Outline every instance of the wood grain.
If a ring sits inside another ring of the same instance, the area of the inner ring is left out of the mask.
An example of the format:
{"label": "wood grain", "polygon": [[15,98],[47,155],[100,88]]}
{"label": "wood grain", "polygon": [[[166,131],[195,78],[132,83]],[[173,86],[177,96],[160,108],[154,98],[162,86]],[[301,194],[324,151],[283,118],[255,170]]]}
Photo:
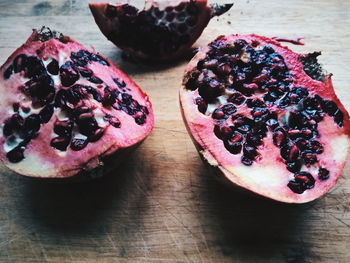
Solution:
{"label": "wood grain", "polygon": [[[120,51],[102,36],[89,12],[86,1],[68,0],[15,0],[11,1],[1,0],[0,5],[0,64],[29,36],[31,29],[47,25],[67,34],[86,45],[93,45],[95,49],[112,60],[134,79],[149,95],[154,105],[156,120],[156,126],[152,134],[124,165],[102,180],[79,184],[63,185],[40,182],[16,175],[1,166],[0,171],[0,262],[228,262],[336,262],[345,263],[350,262],[350,164],[346,166],[342,177],[333,191],[321,199],[311,203],[297,206],[282,204],[237,192],[217,182],[200,160],[182,122],[178,105],[178,92],[186,60],[179,61],[170,65],[156,66],[126,63],[120,59]],[[350,55],[350,1],[303,0],[247,0],[236,2],[231,12],[223,17],[212,21],[196,45],[203,45],[220,34],[239,33],[255,33],[268,36],[293,37],[304,37],[306,46],[292,46],[294,50],[305,52],[323,50],[321,61],[329,72],[333,72],[336,92],[350,111],[349,73]]]}

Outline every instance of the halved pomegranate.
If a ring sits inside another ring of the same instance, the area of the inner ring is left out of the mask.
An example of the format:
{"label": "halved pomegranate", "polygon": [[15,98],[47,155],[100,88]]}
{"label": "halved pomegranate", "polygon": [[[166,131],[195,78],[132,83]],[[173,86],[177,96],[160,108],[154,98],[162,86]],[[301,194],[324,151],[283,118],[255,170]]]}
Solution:
{"label": "halved pomegranate", "polygon": [[334,93],[330,75],[325,75],[317,61],[318,53],[304,55],[295,53],[272,39],[254,35],[221,36],[198,52],[188,65],[180,93],[180,100],[184,121],[200,153],[209,164],[219,168],[220,173],[232,183],[266,197],[287,203],[303,203],[316,199],[330,190],[339,178],[347,157],[350,143],[349,116],[346,110]]}
{"label": "halved pomegranate", "polygon": [[198,39],[204,29],[212,17],[221,15],[230,9],[233,4],[217,5],[207,5],[207,0],[180,0],[154,1],[146,0],[144,9],[140,9],[125,1],[119,1],[115,4],[105,3],[90,3],[89,6],[97,24],[104,35],[117,46],[135,57],[140,57],[145,59],[160,60],[168,60],[176,58],[190,48],[194,42]]}
{"label": "halved pomegranate", "polygon": [[50,178],[71,177],[82,171],[93,169],[101,164],[101,159],[113,153],[119,153],[139,144],[151,131],[153,127],[153,113],[151,104],[146,94],[141,91],[139,87],[110,61],[94,51],[88,50],[82,45],[69,37],[44,27],[39,31],[35,30],[26,42],[12,54],[0,69],[0,120],[2,133],[0,137],[0,159],[9,168],[25,176]]}

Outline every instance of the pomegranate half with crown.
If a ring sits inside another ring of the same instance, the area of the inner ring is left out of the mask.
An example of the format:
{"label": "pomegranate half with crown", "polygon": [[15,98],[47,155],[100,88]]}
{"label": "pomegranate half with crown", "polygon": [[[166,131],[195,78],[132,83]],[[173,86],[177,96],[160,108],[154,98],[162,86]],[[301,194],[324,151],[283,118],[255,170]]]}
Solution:
{"label": "pomegranate half with crown", "polygon": [[200,36],[212,17],[221,15],[229,10],[233,4],[220,4],[208,5],[207,0],[172,0],[158,1],[146,0],[143,7],[139,8],[129,1],[116,1],[116,3],[90,3],[89,6],[97,24],[104,35],[117,46],[133,57],[138,58],[161,61],[176,59],[189,49]]}
{"label": "pomegranate half with crown", "polygon": [[48,28],[44,27],[40,30],[34,30],[28,40],[11,55],[0,69],[0,122],[1,126],[0,147],[0,160],[10,169],[20,174],[33,177],[50,178],[65,178],[75,176],[81,172],[91,170],[101,165],[104,158],[111,155],[116,156],[114,162],[118,162],[121,158],[123,153],[127,153],[145,139],[152,129],[154,124],[152,106],[146,94],[126,75],[110,61],[92,50],[88,50],[81,44],[70,38]]}
{"label": "pomegranate half with crown", "polygon": [[331,74],[325,74],[317,60],[318,52],[307,54],[298,54],[270,38],[254,35],[231,35],[221,36],[198,52],[188,65],[180,92],[180,100],[184,121],[202,157],[211,165],[217,168],[222,177],[236,185],[266,197],[288,203],[304,203],[315,199],[326,193],[333,187],[340,176],[348,155],[350,142],[350,126],[348,113],[337,97],[332,86]]}

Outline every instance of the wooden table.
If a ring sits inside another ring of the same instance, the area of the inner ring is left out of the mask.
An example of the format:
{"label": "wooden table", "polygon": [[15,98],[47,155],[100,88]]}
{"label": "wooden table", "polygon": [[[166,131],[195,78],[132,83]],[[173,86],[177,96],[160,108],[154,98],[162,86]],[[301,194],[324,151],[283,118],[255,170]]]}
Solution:
{"label": "wooden table", "polygon": [[[47,25],[69,35],[86,45],[91,45],[118,65],[127,73],[149,94],[154,106],[156,123],[153,133],[122,167],[114,171],[115,175],[99,181],[67,185],[38,182],[17,175],[2,167],[0,173],[0,262],[220,262],[350,262],[350,163],[346,166],[343,176],[333,191],[318,201],[302,205],[286,205],[236,192],[216,181],[200,160],[182,122],[178,104],[178,92],[186,60],[165,66],[148,66],[128,63],[121,60],[120,51],[104,38],[95,24],[85,1],[67,0],[21,0],[11,1],[1,0],[0,5],[0,64],[28,37],[32,28]],[[307,52],[318,50],[324,51],[321,60],[329,72],[333,72],[336,92],[350,111],[349,73],[350,55],[350,1],[346,0],[283,0],[237,0],[231,12],[219,19],[213,19],[196,45],[204,45],[220,34],[239,33],[256,33],[268,36],[295,37],[305,37],[306,46],[293,46],[294,50]]]}

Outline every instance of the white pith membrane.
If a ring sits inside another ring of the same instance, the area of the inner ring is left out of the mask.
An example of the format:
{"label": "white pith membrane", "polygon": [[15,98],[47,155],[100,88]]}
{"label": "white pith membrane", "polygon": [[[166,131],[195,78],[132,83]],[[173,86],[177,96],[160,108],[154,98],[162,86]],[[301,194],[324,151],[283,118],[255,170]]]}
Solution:
{"label": "white pith membrane", "polygon": [[214,16],[218,16],[226,12],[232,5],[227,4],[217,13],[212,7],[207,5],[207,0],[181,0],[159,1],[148,1],[146,0],[144,6],[135,6],[131,1],[118,1],[115,3],[90,3],[89,6],[97,24],[104,35],[117,46],[128,52],[133,56],[144,58],[151,58],[157,60],[175,58],[194,43],[210,20]]}
{"label": "white pith membrane", "polygon": [[[308,202],[321,196],[332,188],[339,177],[344,166],[348,153],[350,143],[349,138],[349,125],[348,114],[336,96],[333,89],[330,76],[326,78],[324,83],[312,79],[304,72],[300,59],[301,55],[288,51],[277,42],[266,38],[253,35],[242,36],[234,35],[218,37],[224,43],[233,45],[234,41],[240,39],[246,40],[250,46],[253,38],[260,43],[254,50],[260,50],[265,46],[270,46],[283,57],[293,81],[290,90],[294,87],[306,87],[310,97],[318,94],[325,100],[331,100],[335,102],[344,115],[344,123],[341,128],[335,123],[334,119],[325,113],[322,121],[318,123],[318,130],[321,136],[315,139],[323,145],[323,153],[317,155],[318,162],[310,165],[303,164],[300,170],[309,172],[315,180],[315,184],[313,188],[305,190],[302,194],[295,193],[287,186],[290,181],[294,180],[294,173],[287,170],[286,165],[280,154],[280,149],[272,141],[273,133],[269,130],[263,140],[263,145],[257,147],[258,156],[250,167],[241,163],[242,151],[238,154],[231,154],[224,146],[223,140],[218,138],[214,133],[215,120],[211,117],[214,110],[227,103],[230,94],[237,91],[225,89],[224,93],[209,103],[206,110],[203,114],[198,110],[199,106],[196,103],[196,99],[200,96],[197,89],[192,90],[188,89],[183,85],[180,91],[180,102],[185,123],[191,136],[204,158],[212,165],[218,167],[223,175],[230,181],[237,185],[269,198],[284,202],[297,203]],[[197,63],[205,58],[212,47],[208,46],[199,50],[186,69],[187,74],[197,67]],[[240,114],[252,118],[251,112],[252,108],[243,105],[234,105],[238,108],[234,115]],[[279,115],[279,124],[285,122],[293,108],[297,109],[298,105],[291,105]],[[327,168],[331,174],[327,180],[319,180],[318,175],[318,168]],[[261,98],[266,94],[257,92],[245,99]],[[232,124],[231,115],[225,123]],[[241,58],[246,62],[248,58],[243,54]],[[184,85],[187,79],[186,74]]]}
{"label": "white pith membrane", "polygon": [[[45,106],[32,106],[32,97],[19,90],[30,78],[26,77],[24,71],[14,72],[6,79],[5,72],[12,64],[18,55],[24,54],[28,57],[34,56],[41,60],[46,68],[52,60],[57,60],[60,68],[65,62],[71,61],[71,54],[82,50],[88,51],[84,46],[67,37],[68,41],[64,43],[57,39],[53,38],[43,42],[36,40],[37,30],[32,35],[27,42],[14,52],[0,69],[0,91],[2,95],[0,99],[0,128],[1,132],[0,145],[0,159],[9,168],[21,174],[36,177],[70,177],[84,170],[90,170],[101,164],[101,158],[115,152],[138,144],[150,133],[153,127],[153,117],[152,106],[147,97],[136,84],[108,60],[100,56],[102,63],[91,60],[83,67],[93,71],[95,76],[101,79],[103,83],[97,84],[80,75],[78,80],[71,85],[64,87],[61,82],[60,72],[56,75],[46,71],[54,82],[55,94],[62,89],[67,90],[77,84],[91,87],[97,90],[102,97],[105,93],[104,88],[108,86],[111,90],[115,90],[132,95],[132,99],[148,109],[149,114],[145,114],[145,120],[143,124],[136,123],[135,119],[138,115],[138,111],[131,116],[123,110],[113,108],[118,108],[118,98],[112,106],[106,106],[94,99],[91,94],[80,100],[81,104],[89,107],[99,127],[104,129],[103,136],[95,141],[89,141],[85,147],[80,150],[71,150],[70,143],[75,139],[85,140],[89,138],[80,132],[76,122],[70,117],[74,124],[71,137],[66,150],[60,150],[51,146],[50,143],[53,138],[62,137],[54,132],[54,126],[57,121],[65,121],[69,119],[67,111],[55,106],[53,115],[47,123],[41,123],[37,137],[31,138],[24,151],[24,159],[14,163],[9,161],[6,155],[24,141],[16,131],[10,136],[4,136],[3,131],[5,121],[16,113],[25,119],[32,114],[38,114]],[[110,115],[117,118],[120,122],[120,127],[114,127],[105,116]],[[15,113],[14,103],[19,104],[19,110]],[[125,83],[124,88],[115,82]],[[93,50],[90,54],[96,54]]]}

